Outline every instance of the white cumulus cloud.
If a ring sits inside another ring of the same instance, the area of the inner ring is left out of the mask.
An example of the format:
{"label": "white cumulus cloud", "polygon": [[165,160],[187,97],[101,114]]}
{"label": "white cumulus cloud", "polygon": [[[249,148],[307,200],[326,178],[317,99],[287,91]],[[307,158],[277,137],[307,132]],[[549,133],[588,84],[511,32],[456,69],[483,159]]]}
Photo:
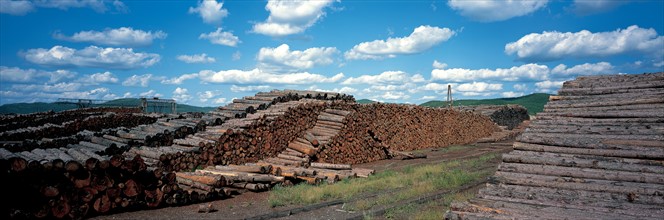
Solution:
{"label": "white cumulus cloud", "polygon": [[276,37],[302,33],[308,28],[314,25],[319,19],[325,15],[324,8],[331,5],[334,1],[330,0],[302,1],[278,0],[269,0],[265,8],[265,9],[271,13],[265,22],[256,23],[253,27],[253,32],[265,35]]}
{"label": "white cumulus cloud", "polygon": [[154,90],[150,90],[139,94],[140,97],[159,97],[163,96],[162,94],[158,93]]}
{"label": "white cumulus cloud", "polygon": [[61,81],[61,80],[75,77],[76,73],[68,70],[45,71],[41,70],[29,69],[23,69],[15,67],[0,66],[0,81],[5,82],[31,82],[39,80],[42,78],[48,78],[48,83],[53,83]]}
{"label": "white cumulus cloud", "polygon": [[50,84],[46,83],[42,84],[15,84],[11,86],[13,91],[19,91],[28,92],[33,91],[53,93],[60,92],[69,92],[78,91],[82,85],[78,83],[70,83],[60,82],[62,83]]}
{"label": "white cumulus cloud", "polygon": [[230,89],[233,92],[251,92],[266,91],[270,89],[270,86],[266,85],[248,86],[242,86],[232,85]]}
{"label": "white cumulus cloud", "polygon": [[443,69],[435,69],[431,71],[432,80],[436,80],[460,82],[491,79],[509,81],[516,81],[526,79],[542,80],[547,78],[549,73],[549,69],[546,65],[530,64],[526,64],[519,66],[515,66],[508,69],[503,69],[499,68],[494,70],[492,69],[465,69],[461,68]]}
{"label": "white cumulus cloud", "polygon": [[198,92],[197,94],[199,98],[200,102],[206,102],[211,99],[212,99],[222,94],[222,92],[218,90],[213,90],[215,91],[210,91]]}
{"label": "white cumulus cloud", "polygon": [[444,84],[436,83],[428,83],[420,87],[419,90],[426,91],[433,91],[438,94],[447,94],[448,86],[451,86],[452,91],[453,95],[460,94],[463,96],[486,96],[493,95],[498,91],[502,90],[503,84],[496,83],[476,82],[466,83],[461,84],[455,83],[448,83]]}
{"label": "white cumulus cloud", "polygon": [[376,40],[369,42],[364,42],[354,46],[353,48],[345,53],[345,58],[349,60],[366,59],[379,59],[396,57],[397,55],[406,54],[415,54],[423,52],[437,45],[442,42],[446,41],[456,33],[448,28],[443,28],[428,26],[418,26],[409,36],[398,38],[389,38],[386,40]]}
{"label": "white cumulus cloud", "polygon": [[480,80],[516,81],[537,81],[546,80],[551,78],[586,75],[609,74],[615,73],[614,67],[609,62],[600,62],[598,63],[586,63],[573,66],[569,68],[565,65],[561,64],[551,69],[547,66],[533,63],[516,66],[506,69],[499,68],[497,69],[465,69],[461,68],[443,69],[435,69],[431,71],[432,80],[437,81],[466,82]]}
{"label": "white cumulus cloud", "polygon": [[505,52],[510,55],[515,54],[518,59],[528,61],[545,61],[558,60],[569,57],[585,58],[588,57],[602,57],[632,53],[636,53],[648,56],[662,57],[664,53],[664,36],[659,36],[654,28],[646,29],[634,25],[624,29],[619,29],[614,31],[593,33],[589,31],[584,30],[577,32],[559,32],[555,31],[551,32],[533,33],[527,35],[514,42],[508,43],[505,47]]}
{"label": "white cumulus cloud", "polygon": [[[32,11],[36,8],[56,8],[62,10],[67,10],[70,8],[90,8],[99,13],[103,13],[110,10],[106,4],[112,2],[105,0],[36,0],[32,1],[24,0],[0,0],[0,13],[3,13],[20,16]],[[115,0],[111,3],[114,7],[115,11],[124,13],[128,10],[124,4],[120,0]]]}
{"label": "white cumulus cloud", "polygon": [[308,69],[313,67],[316,65],[327,65],[333,63],[333,57],[331,57],[339,52],[335,47],[319,47],[309,48],[303,51],[295,50],[291,51],[289,45],[283,44],[275,48],[261,48],[257,56],[258,61],[260,62],[262,67],[270,69],[279,69],[285,67],[289,69]]}
{"label": "white cumulus cloud", "polygon": [[185,103],[190,100],[191,100],[192,96],[189,94],[188,89],[184,88],[177,87],[173,92],[172,94],[172,98],[181,103]]}
{"label": "white cumulus cloud", "polygon": [[215,0],[199,0],[197,7],[190,7],[188,12],[194,14],[194,13],[198,14],[202,18],[205,23],[216,24],[221,23],[222,19],[226,17],[229,14],[227,9],[223,8],[223,2],[218,2]]}
{"label": "white cumulus cloud", "polygon": [[474,0],[470,1],[466,0],[451,0],[447,2],[449,7],[457,11],[462,15],[478,21],[485,22],[501,21],[530,14],[540,9],[545,7],[549,0],[511,0],[507,1],[501,0]]}
{"label": "white cumulus cloud", "polygon": [[28,1],[16,0],[1,0],[0,3],[0,13],[3,13],[17,16],[21,16],[26,14],[34,10],[34,6],[32,2]]}
{"label": "white cumulus cloud", "polygon": [[405,72],[401,71],[386,71],[377,75],[362,75],[358,77],[350,77],[341,83],[345,85],[354,84],[400,84],[408,80],[409,76]]}
{"label": "white cumulus cloud", "polygon": [[179,55],[177,58],[177,59],[186,63],[212,63],[216,62],[216,59],[213,57],[208,57],[206,53],[201,53],[203,54],[184,55]]}
{"label": "white cumulus cloud", "polygon": [[151,74],[146,74],[142,75],[133,75],[125,80],[122,84],[124,86],[133,86],[148,87],[150,81],[152,80],[156,80],[156,78]]}
{"label": "white cumulus cloud", "polygon": [[502,97],[508,98],[517,97],[523,96],[524,94],[523,92],[519,92],[507,91],[508,92],[503,92],[501,93]]}
{"label": "white cumulus cloud", "polygon": [[343,87],[340,89],[336,89],[338,88],[333,89],[332,91],[340,93],[349,94],[353,95],[352,94],[357,92],[358,90],[354,88],[350,87]]}
{"label": "white cumulus cloud", "polygon": [[433,68],[436,69],[445,69],[448,65],[445,63],[439,62],[438,60],[434,60],[433,64],[432,65]]}
{"label": "white cumulus cloud", "polygon": [[179,85],[183,83],[184,81],[197,78],[198,76],[197,72],[192,74],[184,74],[178,77],[176,77],[169,79],[165,79],[160,82],[163,84],[172,84]]}
{"label": "white cumulus cloud", "polygon": [[388,91],[379,97],[381,98],[389,100],[410,99],[409,98],[411,97],[403,92]]}
{"label": "white cumulus cloud", "polygon": [[305,72],[294,73],[278,74],[263,71],[263,70],[257,68],[249,71],[231,69],[233,70],[222,70],[220,71],[204,70],[198,73],[200,79],[206,82],[217,83],[229,83],[248,84],[263,83],[286,84],[301,84],[324,83],[334,83],[344,78],[344,74],[340,73],[330,77],[322,75]]}
{"label": "white cumulus cloud", "polygon": [[238,37],[234,35],[230,32],[226,32],[222,31],[222,28],[217,28],[216,32],[204,33],[199,36],[199,39],[205,39],[209,40],[212,44],[216,44],[234,47],[239,43],[241,43],[241,42]]}
{"label": "white cumulus cloud", "polygon": [[83,78],[79,79],[79,82],[91,85],[96,85],[104,83],[117,83],[118,79],[115,75],[108,71],[101,73],[96,73],[89,75],[84,76]]}
{"label": "white cumulus cloud", "polygon": [[537,89],[538,92],[550,93],[551,92],[557,90],[562,87],[562,86],[565,81],[555,81],[545,80],[547,81],[543,81],[535,83],[535,85]]}
{"label": "white cumulus cloud", "polygon": [[555,74],[567,76],[572,75],[587,75],[610,74],[614,74],[616,73],[613,66],[607,62],[593,63],[595,64],[586,63],[574,66],[569,68],[564,64],[560,64],[554,68],[551,72]]}
{"label": "white cumulus cloud", "polygon": [[55,46],[50,49],[45,49],[41,48],[35,49],[31,49],[26,52],[22,52],[23,57],[28,61],[37,64],[49,66],[65,66],[88,67],[92,67],[114,69],[133,69],[152,66],[160,60],[159,54],[143,53],[135,53],[132,48],[103,48],[95,46],[90,46],[80,50],[70,48],[62,46]]}
{"label": "white cumulus cloud", "polygon": [[59,32],[54,33],[54,37],[57,39],[66,40],[76,42],[88,42],[100,45],[136,47],[137,46],[148,46],[152,44],[153,40],[158,39],[165,39],[168,35],[162,31],[154,31],[156,32],[134,29],[131,27],[120,27],[122,28],[112,29],[108,28],[103,31],[83,31],[76,33],[71,36],[67,36]]}

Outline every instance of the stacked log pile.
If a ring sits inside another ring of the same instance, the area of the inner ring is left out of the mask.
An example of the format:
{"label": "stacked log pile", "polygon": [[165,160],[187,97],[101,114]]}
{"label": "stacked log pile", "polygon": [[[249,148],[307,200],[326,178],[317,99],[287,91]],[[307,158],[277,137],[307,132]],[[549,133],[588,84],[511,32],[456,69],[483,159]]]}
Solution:
{"label": "stacked log pile", "polygon": [[662,161],[664,157],[664,72],[649,74],[580,77],[573,81],[565,82],[556,96],[551,96],[548,104],[514,145],[514,151],[505,155],[494,177],[494,182],[481,191],[477,198],[468,203],[455,204],[447,217],[453,219],[497,218],[504,219],[523,218],[550,219],[563,218],[586,219],[602,218],[607,219],[660,219],[664,214],[664,165]]}
{"label": "stacked log pile", "polygon": [[321,151],[317,156],[320,161],[332,163],[347,163],[352,164],[368,162],[387,158],[390,154],[388,150],[401,151],[408,151],[420,149],[448,146],[454,144],[472,143],[479,138],[487,136],[500,129],[486,117],[469,112],[463,112],[447,109],[436,109],[409,105],[387,104],[376,103],[367,105],[354,105],[349,107],[353,112],[344,119],[342,128],[339,134],[330,140],[329,144],[323,145]]}
{"label": "stacked log pile", "polygon": [[529,120],[529,115],[527,109],[522,106],[518,105],[481,105],[477,106],[470,106],[456,107],[463,111],[469,111],[484,115],[490,117],[492,121],[501,126],[505,126],[507,129],[512,130],[526,120]]}
{"label": "stacked log pile", "polygon": [[174,173],[165,173],[158,169],[149,169],[140,157],[136,157],[131,160],[125,160],[119,156],[115,156],[108,160],[98,160],[94,158],[90,158],[84,161],[55,159],[42,164],[35,161],[27,161],[20,157],[12,157],[8,160],[0,160],[3,172],[0,174],[3,180],[2,194],[11,201],[3,205],[3,213],[5,217],[26,219],[39,218],[67,218],[78,219],[95,215],[114,212],[158,207],[162,206],[187,204],[191,198],[191,193],[177,186]]}
{"label": "stacked log pile", "polygon": [[161,157],[160,164],[164,169],[177,171],[188,170],[201,166],[237,164],[243,164],[249,162],[255,162],[261,159],[275,156],[286,148],[289,142],[302,135],[303,131],[313,126],[319,112],[329,105],[341,105],[354,101],[353,97],[344,94],[327,92],[288,90],[274,90],[270,92],[260,92],[255,95],[234,100],[227,106],[221,107],[209,114],[215,116],[224,117],[224,124],[209,127],[204,131],[189,136],[180,141],[175,141],[177,145],[194,146],[201,147],[200,153],[194,152],[179,155],[167,154]]}
{"label": "stacked log pile", "polygon": [[[21,126],[21,128],[0,133],[0,142],[4,148],[14,151],[20,151],[31,150],[38,147],[45,148],[50,147],[55,148],[64,147],[73,141],[77,142],[84,137],[76,135],[84,131],[92,132],[110,128],[125,127],[132,127],[143,124],[155,123],[155,118],[149,115],[137,114],[112,113],[94,113],[78,115],[66,112],[62,115],[56,115],[42,119],[37,119],[42,125],[35,125],[29,120],[24,123],[18,122],[10,122],[14,127]],[[72,137],[61,142],[62,137]],[[55,119],[50,122],[50,118]]]}

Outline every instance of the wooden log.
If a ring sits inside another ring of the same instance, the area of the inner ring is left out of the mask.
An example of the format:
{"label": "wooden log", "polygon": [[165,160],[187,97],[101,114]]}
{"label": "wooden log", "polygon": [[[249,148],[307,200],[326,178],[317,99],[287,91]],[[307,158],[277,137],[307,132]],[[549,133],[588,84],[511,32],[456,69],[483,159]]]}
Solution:
{"label": "wooden log", "polygon": [[325,169],[342,170],[348,170],[352,169],[350,164],[340,164],[322,163],[312,163],[311,162],[310,167],[317,168]]}
{"label": "wooden log", "polygon": [[352,172],[356,174],[356,176],[361,177],[365,177],[365,178],[371,175],[375,174],[375,170],[371,169],[361,168],[354,168],[353,167]]}
{"label": "wooden log", "polygon": [[328,121],[332,122],[343,123],[344,119],[344,117],[342,117],[330,114],[325,114],[321,113],[321,115],[319,115],[317,119],[320,121]]}
{"label": "wooden log", "polygon": [[338,115],[344,117],[352,112],[348,111],[347,111],[335,109],[325,109],[324,111],[327,113]]}
{"label": "wooden log", "polygon": [[657,192],[664,190],[664,185],[659,184],[624,182],[620,182],[605,180],[589,179],[565,177],[518,173],[497,171],[495,175],[499,181],[507,184],[529,186],[545,187],[572,190],[579,190],[597,192],[621,193],[626,194],[631,193],[644,194],[648,194],[652,195]]}
{"label": "wooden log", "polygon": [[111,141],[119,142],[124,144],[128,144],[130,141],[130,140],[114,136],[110,135],[103,135],[102,137],[106,139],[113,140]]}
{"label": "wooden log", "polygon": [[570,190],[554,188],[513,185],[501,185],[487,184],[486,188],[482,189],[480,194],[485,195],[528,199],[536,201],[545,201],[549,200],[554,201],[566,201],[579,206],[580,207],[585,206],[594,202],[603,202],[618,205],[621,203],[632,203],[636,205],[664,205],[664,199],[653,195],[640,195],[630,201],[629,197],[624,194],[601,192],[597,192],[578,190]]}
{"label": "wooden log", "polygon": [[636,172],[664,174],[664,167],[661,162],[654,160],[649,160],[633,159],[609,157],[580,155],[556,153],[538,152],[516,150],[503,155],[503,161],[513,163],[539,164],[582,168],[589,168],[610,170]]}
{"label": "wooden log", "polygon": [[584,148],[552,146],[539,144],[532,144],[520,142],[515,142],[513,146],[517,150],[546,152],[571,154],[592,155],[614,157],[636,158],[649,159],[664,159],[664,149],[656,148],[649,148],[627,147],[603,149]]}
{"label": "wooden log", "polygon": [[315,148],[301,144],[297,142],[292,142],[288,144],[288,148],[289,148],[302,153],[306,155],[311,156],[315,155],[317,150]]}
{"label": "wooden log", "polygon": [[231,171],[221,170],[211,167],[201,170],[195,171],[198,173],[204,173],[224,176],[227,180],[231,180],[234,182],[245,182],[256,183],[261,182],[276,183],[285,181],[284,177],[280,177],[267,174],[248,173],[236,171]]}
{"label": "wooden log", "polygon": [[107,146],[106,146],[89,142],[85,141],[81,141],[80,143],[79,141],[79,145],[85,146],[91,148],[91,149],[95,149],[97,151],[104,151],[109,147]]}
{"label": "wooden log", "polygon": [[237,188],[247,189],[251,191],[257,192],[262,191],[269,189],[269,185],[257,183],[234,183],[230,186]]}
{"label": "wooden log", "polygon": [[266,157],[265,162],[272,164],[279,165],[284,165],[289,166],[287,165],[298,166],[302,166],[302,163],[298,161],[284,160],[285,159],[275,158],[267,158]]}
{"label": "wooden log", "polygon": [[651,147],[664,148],[664,135],[620,135],[574,134],[563,134],[541,133],[526,132],[516,139],[521,142],[559,146],[606,149],[615,149],[621,147]]}
{"label": "wooden log", "polygon": [[315,147],[318,147],[320,143],[318,141],[314,135],[309,132],[305,132],[304,138]]}
{"label": "wooden log", "polygon": [[323,182],[323,179],[316,177],[298,176],[296,177],[299,179],[305,181],[309,184],[316,185],[317,185]]}
{"label": "wooden log", "polygon": [[225,186],[227,182],[226,181],[224,177],[220,175],[206,175],[198,173],[192,172],[176,172],[177,179],[178,178],[187,179],[207,185],[215,187],[221,187]]}
{"label": "wooden log", "polygon": [[190,187],[203,190],[203,191],[208,192],[215,192],[215,190],[213,186],[211,186],[198,182],[194,181],[190,179],[182,178],[178,178],[177,181],[179,184],[183,184]]}
{"label": "wooden log", "polygon": [[122,147],[126,145],[125,143],[118,142],[101,137],[92,136],[91,138],[90,136],[90,142],[108,147],[109,147],[113,144],[115,144],[117,148],[118,147]]}
{"label": "wooden log", "polygon": [[566,167],[561,166],[539,165],[530,164],[508,163],[503,162],[499,167],[499,171],[522,173],[556,176],[563,176],[581,178],[596,179],[620,181],[651,183],[655,183],[660,184],[664,183],[664,174],[650,173],[639,173],[623,171],[604,170],[588,168]]}
{"label": "wooden log", "polygon": [[18,157],[13,153],[4,148],[0,148],[0,159],[8,159],[14,157]]}
{"label": "wooden log", "polygon": [[277,155],[277,157],[282,159],[295,161],[299,161],[303,163],[305,163],[309,162],[309,159],[307,158],[300,157],[288,155],[286,154],[281,153]]}
{"label": "wooden log", "polygon": [[130,132],[126,132],[121,130],[117,132],[117,135],[122,138],[134,140],[145,140],[149,135],[142,133],[139,132],[135,130],[130,130]]}

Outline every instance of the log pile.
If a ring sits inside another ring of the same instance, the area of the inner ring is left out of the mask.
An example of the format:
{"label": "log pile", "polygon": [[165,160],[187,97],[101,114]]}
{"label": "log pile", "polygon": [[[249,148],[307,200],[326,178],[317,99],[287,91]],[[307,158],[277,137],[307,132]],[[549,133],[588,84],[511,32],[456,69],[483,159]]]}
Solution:
{"label": "log pile", "polygon": [[463,111],[469,111],[484,115],[490,117],[492,121],[501,126],[507,127],[507,129],[512,130],[524,121],[529,119],[529,115],[527,109],[522,106],[518,105],[480,105],[476,106],[468,106],[456,107]]}
{"label": "log pile", "polygon": [[472,219],[483,218],[506,219],[550,219],[563,218],[586,219],[602,218],[609,219],[660,219],[664,214],[664,165],[662,161],[664,157],[664,72],[650,74],[597,76],[580,77],[575,80],[564,83],[557,96],[551,96],[549,102],[514,145],[514,151],[503,155],[503,161],[490,184],[478,194],[478,198],[468,203],[454,204],[446,217],[452,219]]}
{"label": "log pile", "polygon": [[1,159],[3,185],[2,190],[3,195],[12,201],[3,205],[3,215],[12,218],[30,219],[35,218],[68,218],[77,219],[107,213],[129,210],[152,208],[164,206],[188,204],[193,194],[177,186],[174,173],[165,173],[158,169],[149,169],[139,156],[129,160],[125,160],[121,157],[115,156],[108,160],[99,160],[91,158],[84,161],[55,159],[42,164],[35,161],[27,161],[19,157],[13,157],[8,160]]}
{"label": "log pile", "polygon": [[317,157],[321,162],[358,164],[388,158],[390,154],[388,150],[403,151],[408,151],[420,149],[443,147],[455,144],[471,143],[479,138],[487,136],[500,129],[486,117],[469,112],[461,112],[456,110],[427,108],[419,106],[375,103],[366,105],[353,105],[346,108],[354,111],[344,119],[342,128],[337,136],[333,137],[328,143],[323,145]]}
{"label": "log pile", "polygon": [[[95,132],[110,128],[125,127],[132,127],[143,124],[154,123],[156,119],[151,116],[142,114],[108,113],[99,114],[95,113],[77,115],[70,112],[66,112],[61,115],[57,114],[43,119],[35,119],[45,124],[36,126],[31,122],[20,123],[10,122],[14,127],[21,126],[21,128],[0,133],[0,140],[3,147],[15,152],[20,151],[31,150],[38,147],[45,148],[55,148],[64,147],[73,140],[79,141],[84,137],[76,135],[82,131]],[[71,136],[70,140],[64,141],[60,141],[55,139]],[[58,124],[52,124],[59,122]]]}
{"label": "log pile", "polygon": [[289,142],[302,135],[303,131],[313,126],[318,115],[326,106],[347,104],[354,101],[353,97],[344,94],[328,92],[285,90],[274,90],[270,92],[260,92],[255,95],[235,100],[227,106],[221,107],[209,114],[213,116],[224,117],[223,124],[209,127],[204,131],[186,137],[180,141],[174,141],[177,145],[196,146],[201,147],[201,153],[185,153],[181,156],[169,154],[163,156],[160,161],[160,166],[167,170],[182,171],[201,166],[237,164],[243,164],[249,162],[255,162],[264,158],[276,156],[285,149]]}

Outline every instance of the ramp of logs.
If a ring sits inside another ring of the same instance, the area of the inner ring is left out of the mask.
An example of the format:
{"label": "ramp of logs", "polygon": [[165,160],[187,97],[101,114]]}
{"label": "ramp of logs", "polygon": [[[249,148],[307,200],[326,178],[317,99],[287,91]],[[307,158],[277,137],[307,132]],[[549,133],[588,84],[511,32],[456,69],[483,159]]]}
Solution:
{"label": "ramp of logs", "polygon": [[536,118],[514,144],[514,151],[503,155],[503,161],[488,187],[481,190],[476,198],[467,203],[452,204],[452,211],[445,215],[449,219],[661,219],[664,213],[664,72],[648,74],[581,77],[564,83],[557,96],[551,96],[542,113],[537,114]]}

